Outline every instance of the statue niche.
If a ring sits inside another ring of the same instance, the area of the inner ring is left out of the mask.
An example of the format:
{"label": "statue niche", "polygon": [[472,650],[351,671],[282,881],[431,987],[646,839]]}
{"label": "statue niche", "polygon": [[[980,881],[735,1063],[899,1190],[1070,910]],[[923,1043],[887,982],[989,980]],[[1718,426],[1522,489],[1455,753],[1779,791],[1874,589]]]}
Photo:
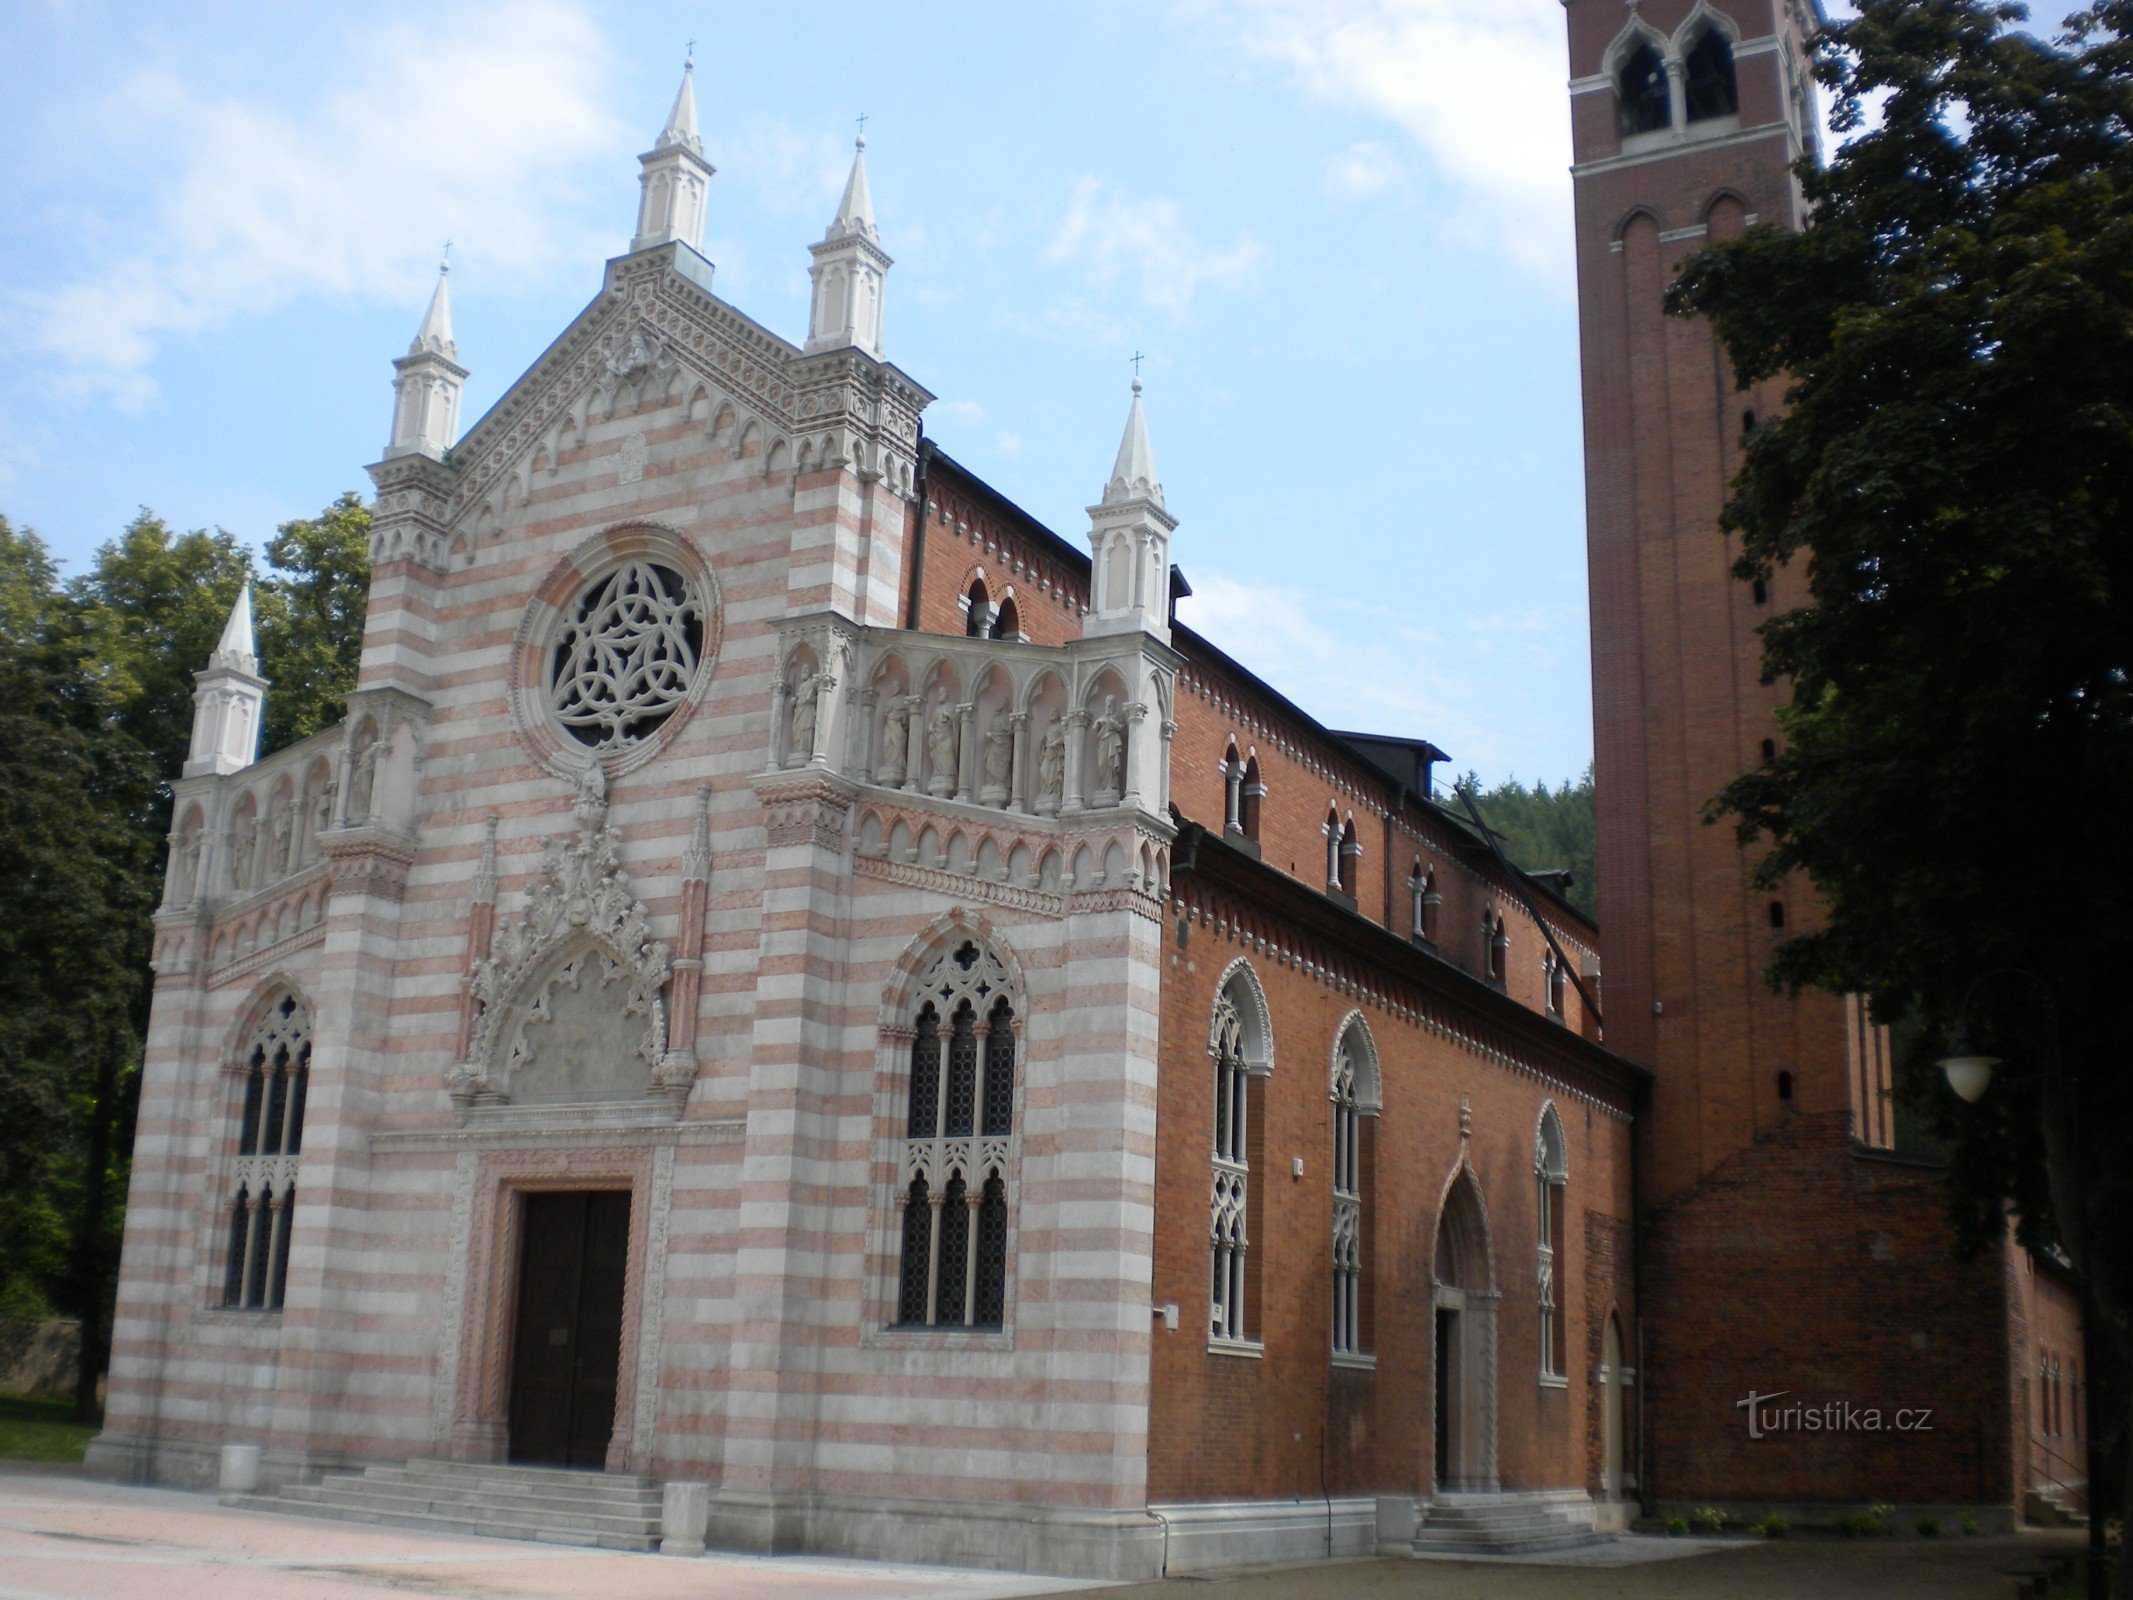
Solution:
{"label": "statue niche", "polygon": [[532,884],[520,917],[498,928],[491,951],[467,979],[478,1009],[467,1057],[449,1073],[447,1088],[462,1117],[478,1104],[572,1104],[666,1096],[678,1114],[696,1077],[693,1055],[668,1051],[665,987],[671,968],[669,947],[650,937],[647,911],[632,895],[619,855],[619,836],[607,823],[606,784],[595,763],[582,774],[573,808],[575,834],[550,838],[545,845],[541,879]]}

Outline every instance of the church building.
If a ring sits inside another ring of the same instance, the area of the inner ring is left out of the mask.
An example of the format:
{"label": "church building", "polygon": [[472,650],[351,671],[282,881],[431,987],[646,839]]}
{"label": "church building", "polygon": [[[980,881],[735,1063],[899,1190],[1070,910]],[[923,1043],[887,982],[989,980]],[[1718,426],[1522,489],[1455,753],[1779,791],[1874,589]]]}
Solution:
{"label": "church building", "polygon": [[[1841,1248],[1828,1344],[1866,1339],[1884,1371],[1985,1357],[2005,1389],[2020,1268],[1926,1265],[1931,1180],[1885,1151],[1885,1046],[1842,1001],[1757,999],[1742,875],[1680,826],[1769,709],[1713,528],[1735,408],[1705,334],[1657,322],[1658,268],[1711,231],[1798,216],[1784,162],[1804,135],[1797,0],[1643,0],[1569,0],[1577,114],[1607,950],[1552,876],[1518,871],[1433,777],[1434,745],[1324,727],[1174,616],[1193,547],[1160,480],[1138,382],[1079,539],[1040,525],[927,434],[928,389],[885,355],[890,255],[875,223],[863,140],[813,263],[809,327],[793,341],[719,298],[700,242],[712,188],[688,73],[642,170],[636,233],[583,313],[465,432],[447,278],[397,363],[360,676],[342,725],[262,756],[258,731],[276,663],[256,656],[246,595],[198,681],[193,743],[176,796],[104,1430],[92,1466],[297,1511],[643,1548],[815,1551],[1118,1577],[1382,1550],[1536,1548],[1623,1526],[1665,1462],[1679,1492],[1814,1501],[1821,1459],[1758,1476],[1731,1383],[1786,1387],[1785,1351],[1754,1342],[1813,1314],[1782,1278],[1745,1290],[1744,1219],[1805,1214],[1797,1249]],[[1978,1402],[1974,1483],[1919,1479],[1934,1499],[2007,1511],[2016,1495],[2017,1407]],[[1706,384],[1711,415],[1656,389],[1661,378]]]}

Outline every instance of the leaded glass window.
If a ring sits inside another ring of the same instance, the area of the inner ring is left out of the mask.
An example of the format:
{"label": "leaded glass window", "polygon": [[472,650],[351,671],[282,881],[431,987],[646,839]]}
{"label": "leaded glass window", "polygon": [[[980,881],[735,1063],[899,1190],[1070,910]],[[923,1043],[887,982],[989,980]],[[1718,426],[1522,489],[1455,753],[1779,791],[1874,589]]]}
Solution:
{"label": "leaded glass window", "polygon": [[998,958],[975,940],[965,940],[941,955],[923,976],[913,1024],[901,1184],[900,1253],[896,1315],[897,1325],[984,1329],[1004,1326],[1007,1304],[1008,1211],[1018,1028],[1007,970]]}
{"label": "leaded glass window", "polygon": [[243,1086],[227,1233],[222,1302],[225,1308],[274,1311],[283,1306],[296,1200],[296,1182],[311,1056],[311,1020],[299,998],[285,994],[269,1007],[253,1030],[238,1064]]}
{"label": "leaded glass window", "polygon": [[1536,1281],[1539,1367],[1543,1378],[1560,1378],[1566,1375],[1567,1352],[1566,1321],[1559,1299],[1565,1216],[1567,1164],[1562,1127],[1552,1104],[1544,1110],[1536,1136],[1537,1228]]}
{"label": "leaded glass window", "polygon": [[1350,1037],[1344,1034],[1336,1056],[1331,1091],[1333,1120],[1332,1349],[1338,1354],[1356,1354],[1362,1349],[1360,1328],[1361,1230],[1362,1202],[1360,1160],[1361,1123],[1355,1045]]}
{"label": "leaded glass window", "polygon": [[1243,1050],[1243,1019],[1227,991],[1217,1001],[1214,1028],[1214,1138],[1210,1222],[1211,1254],[1210,1301],[1210,1335],[1219,1339],[1241,1340],[1247,1338],[1245,1315],[1249,1169],[1247,1155],[1247,1130],[1250,1076]]}
{"label": "leaded glass window", "polygon": [[596,750],[634,744],[654,733],[686,699],[701,667],[706,637],[705,607],[681,573],[658,563],[636,559],[591,585],[573,606],[550,654],[549,701],[556,719],[573,739]]}

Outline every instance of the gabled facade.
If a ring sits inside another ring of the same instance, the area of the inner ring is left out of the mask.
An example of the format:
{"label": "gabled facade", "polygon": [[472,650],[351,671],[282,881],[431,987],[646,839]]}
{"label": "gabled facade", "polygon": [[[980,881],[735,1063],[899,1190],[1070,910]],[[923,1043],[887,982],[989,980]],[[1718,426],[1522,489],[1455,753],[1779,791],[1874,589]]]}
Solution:
{"label": "gabled facade", "polygon": [[1590,1509],[1628,1496],[1629,1140],[1640,1075],[1598,1045],[1596,930],[1429,795],[1430,746],[1332,734],[1174,619],[1173,531],[1138,392],[1084,549],[1041,527],[923,437],[928,390],[882,354],[887,271],[861,153],[816,263],[809,336],[794,344],[717,297],[700,241],[711,176],[687,79],[643,171],[637,236],[582,314],[465,436],[454,437],[463,379],[444,281],[398,374],[390,447],[376,466],[372,587],[359,682],[342,726],[260,757],[255,732],[274,664],[255,662],[242,613],[202,679],[199,732],[177,798],[100,1468],[138,1478],[209,1482],[223,1445],[258,1445],[268,1486],[372,1461],[534,1462],[707,1484],[709,1540],[1125,1575],[1401,1540],[1438,1490],[1531,1491]]}

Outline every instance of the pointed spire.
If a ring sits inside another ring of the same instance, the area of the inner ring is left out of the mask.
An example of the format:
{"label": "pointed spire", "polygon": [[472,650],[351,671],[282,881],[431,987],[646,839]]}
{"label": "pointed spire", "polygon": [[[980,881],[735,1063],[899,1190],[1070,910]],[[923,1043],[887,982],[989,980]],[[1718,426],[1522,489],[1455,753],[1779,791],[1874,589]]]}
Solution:
{"label": "pointed spire", "polygon": [[457,353],[452,331],[449,286],[450,265],[448,255],[440,262],[437,282],[420,328],[409,348],[409,355],[437,354],[456,361]]}
{"label": "pointed spire", "polygon": [[699,135],[695,99],[693,91],[693,54],[685,60],[683,76],[670,112],[654,150],[662,150],[676,145],[700,154],[702,148]]}
{"label": "pointed spire", "polygon": [[682,78],[668,118],[652,150],[640,157],[640,212],[630,248],[632,253],[679,241],[700,255],[709,183],[716,170],[703,154],[693,92],[693,52],[685,62]]}
{"label": "pointed spire", "polygon": [[1111,477],[1104,492],[1103,503],[1108,505],[1144,497],[1160,508],[1164,506],[1161,486],[1156,476],[1141,399],[1142,383],[1136,375],[1132,383],[1132,399],[1124,433]]}
{"label": "pointed spire", "polygon": [[862,133],[855,141],[855,156],[837,213],[825,236],[826,242],[857,236],[878,244],[878,239],[865,160],[866,140]]}
{"label": "pointed spire", "polygon": [[233,605],[215,650],[210,659],[209,670],[230,669],[256,675],[258,670],[254,636],[251,584],[248,579],[243,585]]}

